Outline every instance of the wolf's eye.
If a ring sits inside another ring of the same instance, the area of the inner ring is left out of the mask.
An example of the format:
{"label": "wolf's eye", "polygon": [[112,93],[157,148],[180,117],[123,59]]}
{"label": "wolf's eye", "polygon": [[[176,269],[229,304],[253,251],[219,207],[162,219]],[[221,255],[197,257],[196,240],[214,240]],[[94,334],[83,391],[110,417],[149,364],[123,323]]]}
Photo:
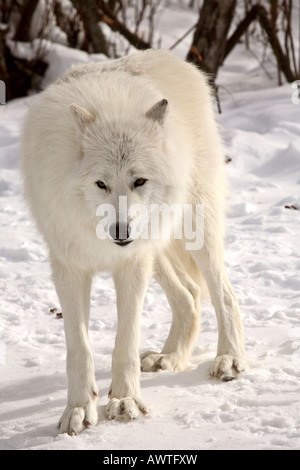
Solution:
{"label": "wolf's eye", "polygon": [[135,187],[143,186],[147,181],[147,179],[143,178],[138,178],[134,183],[134,187],[137,188]]}
{"label": "wolf's eye", "polygon": [[101,189],[106,190],[107,188],[104,182],[99,180],[99,181],[96,182],[96,185]]}

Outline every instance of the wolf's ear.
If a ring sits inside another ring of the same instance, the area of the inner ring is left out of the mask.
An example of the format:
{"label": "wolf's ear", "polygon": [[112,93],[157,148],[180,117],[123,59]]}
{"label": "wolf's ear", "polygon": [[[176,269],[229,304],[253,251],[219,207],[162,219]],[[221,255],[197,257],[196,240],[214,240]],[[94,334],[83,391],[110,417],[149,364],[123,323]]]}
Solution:
{"label": "wolf's ear", "polygon": [[88,124],[92,123],[95,119],[95,115],[90,112],[82,107],[74,103],[70,105],[70,109],[73,117],[78,127],[81,132],[84,132]]}
{"label": "wolf's ear", "polygon": [[163,99],[157,103],[152,107],[150,109],[146,114],[146,117],[158,122],[159,124],[163,124],[164,121],[168,110],[168,101],[165,99]]}

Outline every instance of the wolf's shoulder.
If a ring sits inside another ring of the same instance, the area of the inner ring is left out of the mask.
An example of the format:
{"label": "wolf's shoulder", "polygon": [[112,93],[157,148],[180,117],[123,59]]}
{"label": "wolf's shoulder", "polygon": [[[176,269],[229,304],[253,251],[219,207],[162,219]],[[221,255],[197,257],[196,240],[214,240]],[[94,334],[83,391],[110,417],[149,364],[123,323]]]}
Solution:
{"label": "wolf's shoulder", "polygon": [[143,51],[138,51],[133,54],[117,59],[110,59],[99,62],[93,62],[86,64],[78,64],[74,65],[61,77],[57,80],[56,84],[65,84],[88,75],[95,75],[95,76],[117,71],[126,73],[133,76],[145,75],[152,69],[159,67],[170,67],[174,66],[178,67],[184,62],[173,53],[167,50],[160,49],[158,50],[150,49]]}

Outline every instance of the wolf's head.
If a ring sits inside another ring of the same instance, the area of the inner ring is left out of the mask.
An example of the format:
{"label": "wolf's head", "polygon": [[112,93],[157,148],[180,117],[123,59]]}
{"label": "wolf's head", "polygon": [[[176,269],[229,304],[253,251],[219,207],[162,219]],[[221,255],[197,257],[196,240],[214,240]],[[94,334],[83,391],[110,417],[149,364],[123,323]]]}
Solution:
{"label": "wolf's head", "polygon": [[[97,234],[99,238],[110,238],[112,242],[122,247],[126,246],[138,239],[147,239],[160,238],[160,234],[154,232],[155,227],[150,228],[152,212],[162,205],[167,206],[175,202],[180,192],[176,175],[172,174],[172,148],[169,144],[167,118],[169,105],[167,99],[161,99],[145,111],[137,111],[133,113],[131,108],[128,116],[122,109],[119,114],[113,113],[108,109],[103,113],[94,112],[75,104],[70,105],[71,113],[80,133],[82,156],[76,173],[79,177],[78,189],[91,215],[97,224]],[[171,227],[163,227],[164,232]]]}

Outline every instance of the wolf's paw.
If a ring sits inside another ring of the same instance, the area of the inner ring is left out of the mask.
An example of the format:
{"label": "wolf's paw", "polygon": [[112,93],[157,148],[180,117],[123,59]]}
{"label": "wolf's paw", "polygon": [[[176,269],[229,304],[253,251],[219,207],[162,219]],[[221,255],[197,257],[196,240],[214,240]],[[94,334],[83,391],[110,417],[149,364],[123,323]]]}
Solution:
{"label": "wolf's paw", "polygon": [[158,353],[151,351],[147,351],[140,356],[141,364],[141,370],[144,372],[155,372],[161,370],[172,370],[179,371],[184,370],[186,365],[184,361],[180,361],[179,357],[174,353],[166,354]]}
{"label": "wolf's paw", "polygon": [[227,382],[236,379],[241,372],[245,370],[247,366],[246,361],[243,357],[239,356],[227,355],[221,355],[216,357],[211,367],[210,374],[213,377],[219,378],[221,380]]}
{"label": "wolf's paw", "polygon": [[139,417],[140,414],[148,414],[148,409],[141,400],[136,398],[127,397],[120,399],[116,398],[112,398],[109,402],[106,408],[106,415],[108,419],[112,420],[117,419],[115,420],[129,421],[133,420]]}
{"label": "wolf's paw", "polygon": [[88,427],[96,425],[98,420],[97,407],[95,402],[89,402],[86,406],[78,407],[73,407],[67,406],[59,422],[58,426],[61,433],[67,433],[70,435],[78,434]]}

